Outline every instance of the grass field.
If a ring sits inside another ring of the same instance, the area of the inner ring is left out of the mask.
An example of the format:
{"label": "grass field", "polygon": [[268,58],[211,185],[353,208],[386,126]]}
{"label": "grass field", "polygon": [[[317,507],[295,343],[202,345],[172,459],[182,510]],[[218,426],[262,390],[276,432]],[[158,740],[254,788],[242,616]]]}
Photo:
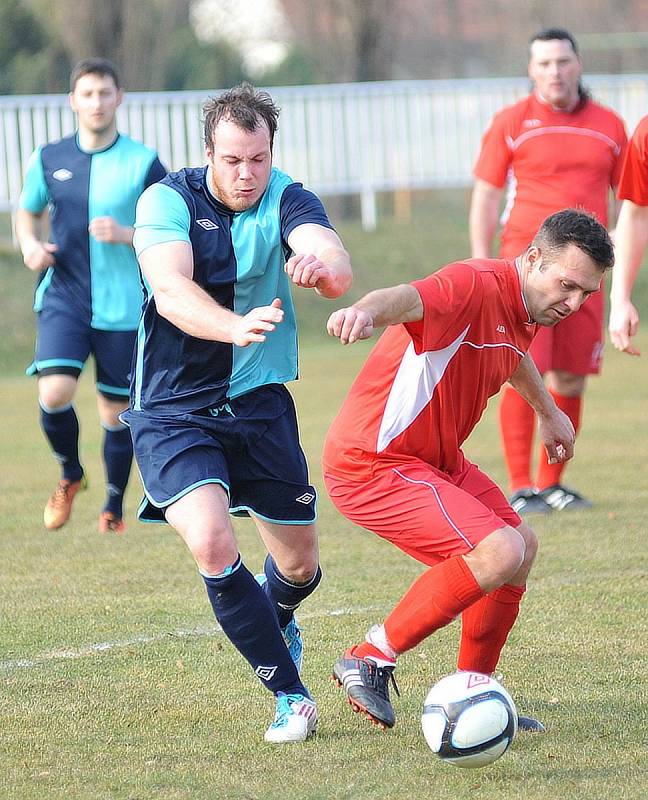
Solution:
{"label": "grass field", "polygon": [[[348,798],[467,800],[569,800],[644,800],[648,794],[647,742],[648,698],[648,558],[646,554],[648,424],[647,335],[639,337],[645,356],[635,360],[607,349],[604,373],[588,389],[584,430],[566,480],[597,500],[594,510],[537,521],[541,551],[519,619],[499,665],[520,710],[538,715],[549,727],[546,736],[519,735],[509,752],[491,768],[464,772],[438,762],[426,748],[418,719],[428,686],[453,669],[459,626],[452,625],[400,660],[396,728],[384,735],[352,713],[327,675],[339,652],[382,618],[421,568],[378,538],[345,522],[321,493],[319,524],[324,581],[300,612],[307,645],[305,677],[320,706],[321,723],[316,741],[281,749],[262,742],[274,705],[215,626],[203,587],[188,554],[169,528],[134,522],[140,487],[134,479],[128,493],[129,529],[124,538],[98,536],[95,527],[103,489],[91,374],[81,381],[79,400],[84,458],[91,488],[77,499],[72,522],[58,533],[45,534],[41,525],[42,505],[56,479],[56,469],[36,424],[35,385],[20,374],[31,354],[33,325],[28,309],[31,280],[13,255],[0,258],[3,313],[0,323],[0,391],[3,414],[0,441],[2,535],[0,539],[0,797],[15,800],[81,798],[149,799],[202,798],[340,800]],[[466,252],[465,196],[460,193],[420,201],[409,226],[386,218],[379,231],[369,237],[350,222],[339,227],[352,252],[358,276],[354,296],[373,286],[410,279]],[[298,298],[304,326],[301,381],[294,385],[304,445],[320,490],[319,455],[324,432],[370,345],[344,349],[319,333],[328,306],[312,297]],[[467,454],[501,483],[505,482],[492,406],[466,447]],[[261,567],[263,554],[250,523],[237,523],[242,554],[252,570]],[[645,320],[648,316],[645,274],[637,292]]]}

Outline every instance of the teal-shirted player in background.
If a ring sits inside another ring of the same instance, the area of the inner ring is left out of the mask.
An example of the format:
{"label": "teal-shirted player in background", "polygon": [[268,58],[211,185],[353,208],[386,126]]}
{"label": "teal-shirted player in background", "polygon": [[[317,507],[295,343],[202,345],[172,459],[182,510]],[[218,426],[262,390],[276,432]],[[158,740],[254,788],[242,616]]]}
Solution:
{"label": "teal-shirted player in background", "polygon": [[[146,496],[140,511],[141,520],[169,522],[184,540],[202,575],[215,616],[227,636],[276,700],[275,719],[265,733],[266,742],[302,742],[316,731],[317,709],[299,674],[302,657],[301,637],[292,612],[317,586],[321,576],[315,527],[315,496],[299,441],[294,404],[284,384],[297,378],[297,332],[290,292],[291,284],[332,299],[343,295],[351,284],[351,262],[319,199],[272,165],[272,145],[279,112],[268,95],[245,84],[221,95],[204,106],[207,166],[172,173],[144,193],[137,206],[135,246],[150,291],[139,331],[130,409],[124,416],[130,426]],[[268,553],[263,574],[256,581],[240,557],[229,514],[252,516]]]}
{"label": "teal-shirted player in background", "polygon": [[[16,232],[26,267],[40,274],[35,297],[37,320],[36,354],[27,374],[37,374],[42,428],[61,467],[62,476],[44,511],[44,526],[50,530],[60,528],[68,520],[75,494],[86,485],[79,453],[79,425],[73,403],[79,376],[90,353],[95,356],[98,413],[104,432],[103,456],[105,465],[107,498],[99,517],[99,531],[124,532],[123,500],[132,462],[132,444],[128,429],[118,418],[128,404],[130,366],[143,298],[140,275],[132,244],[136,202],[144,189],[167,174],[153,150],[117,132],[115,115],[123,97],[118,71],[110,61],[94,58],[78,62],[71,74],[70,103],[79,120],[76,134],[36,149],[29,163],[16,218]],[[41,239],[41,223],[44,210],[49,209],[50,241]]]}

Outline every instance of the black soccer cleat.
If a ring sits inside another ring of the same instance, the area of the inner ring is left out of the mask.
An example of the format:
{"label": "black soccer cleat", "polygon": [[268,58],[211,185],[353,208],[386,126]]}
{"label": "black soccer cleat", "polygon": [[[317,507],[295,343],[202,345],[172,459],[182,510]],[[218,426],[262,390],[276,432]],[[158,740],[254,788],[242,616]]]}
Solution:
{"label": "black soccer cleat", "polygon": [[545,726],[540,722],[532,717],[526,716],[518,715],[518,731],[541,733],[547,732]]}
{"label": "black soccer cleat", "polygon": [[557,511],[570,510],[580,510],[589,508],[593,505],[591,501],[585,498],[576,491],[559,484],[555,484],[540,491],[537,495],[552,509]]}
{"label": "black soccer cleat", "polygon": [[553,509],[542,495],[531,488],[517,490],[509,499],[509,503],[514,511],[522,516],[533,514],[547,514],[551,513]]}
{"label": "black soccer cleat", "polygon": [[394,711],[390,701],[388,685],[391,682],[397,695],[400,696],[394,677],[394,667],[385,666],[379,668],[373,661],[360,658],[353,655],[351,650],[347,650],[341,658],[334,664],[332,676],[339,686],[345,689],[349,703],[355,712],[362,712],[375,724],[384,729],[393,727],[396,720]]}

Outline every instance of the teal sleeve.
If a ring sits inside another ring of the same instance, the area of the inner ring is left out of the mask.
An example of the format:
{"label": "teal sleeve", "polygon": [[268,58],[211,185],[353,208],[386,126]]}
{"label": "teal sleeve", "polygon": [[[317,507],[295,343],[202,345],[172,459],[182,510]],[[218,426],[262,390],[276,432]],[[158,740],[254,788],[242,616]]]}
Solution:
{"label": "teal sleeve", "polygon": [[185,201],[181,195],[173,189],[165,184],[156,183],[151,186],[143,192],[138,201],[136,210],[135,231],[133,243],[138,256],[147,248],[154,245],[172,241],[183,241],[190,242],[189,232],[190,228],[190,213]]}
{"label": "teal sleeve", "polygon": [[32,154],[28,162],[25,178],[19,201],[19,208],[23,209],[34,214],[40,214],[49,203],[49,194],[45,178],[42,164],[41,153],[42,148],[38,148]]}

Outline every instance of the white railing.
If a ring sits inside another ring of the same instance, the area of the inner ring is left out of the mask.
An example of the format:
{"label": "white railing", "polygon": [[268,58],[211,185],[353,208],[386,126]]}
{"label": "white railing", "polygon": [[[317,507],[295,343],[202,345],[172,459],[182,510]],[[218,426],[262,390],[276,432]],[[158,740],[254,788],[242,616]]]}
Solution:
{"label": "white railing", "polygon": [[[275,164],[322,195],[359,194],[361,198],[364,227],[371,228],[376,222],[375,199],[377,192],[413,188],[455,187],[470,184],[473,164],[483,132],[494,112],[524,95],[530,87],[526,78],[428,81],[410,81],[273,88],[269,91],[282,109],[275,147]],[[128,93],[119,113],[119,129],[157,149],[164,163],[171,169],[203,163],[201,107],[209,92]],[[35,146],[73,132],[74,118],[64,94],[0,97],[0,210],[15,210],[27,160]],[[631,131],[642,115],[648,112],[648,75],[587,76],[585,82],[596,98],[616,110]]]}

